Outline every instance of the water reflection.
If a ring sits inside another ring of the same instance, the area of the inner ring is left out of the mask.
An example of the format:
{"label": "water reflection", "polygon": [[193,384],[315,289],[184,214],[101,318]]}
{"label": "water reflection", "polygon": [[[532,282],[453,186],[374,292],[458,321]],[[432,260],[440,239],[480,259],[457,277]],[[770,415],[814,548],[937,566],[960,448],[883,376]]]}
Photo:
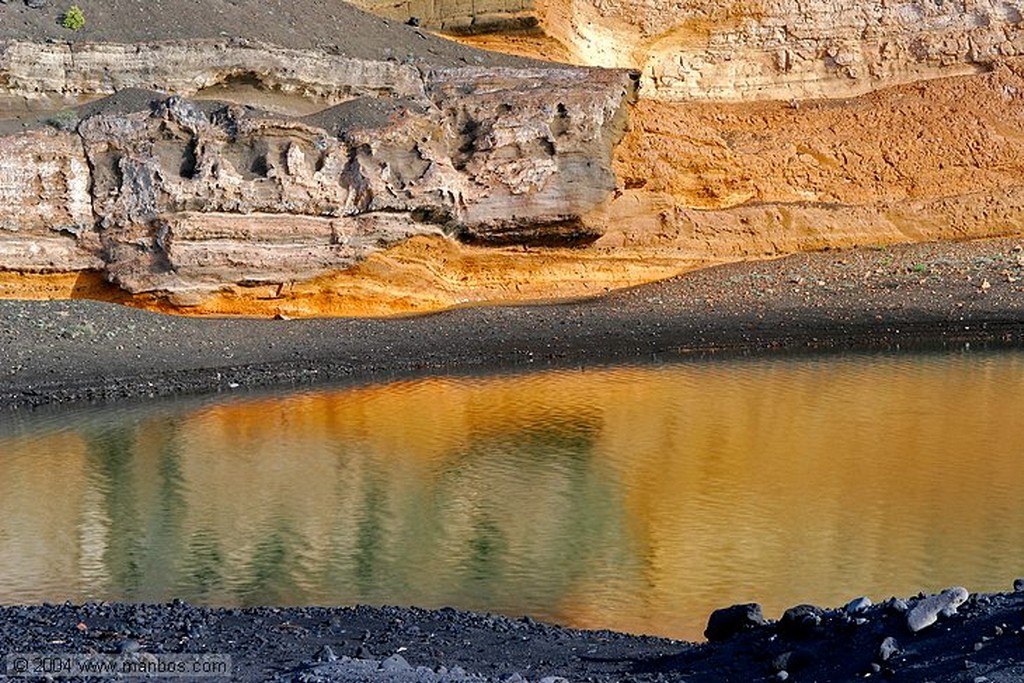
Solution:
{"label": "water reflection", "polygon": [[771,614],[798,602],[840,603],[859,593],[879,598],[963,582],[975,589],[1001,589],[1024,569],[1024,354],[897,356],[701,363],[476,379],[437,378],[378,386],[217,403],[201,402],[11,418],[0,432],[0,600],[7,602],[73,599],[165,600],[175,596],[210,604],[382,603],[455,606],[535,616],[570,624],[697,638],[711,609],[736,601],[760,600]]}

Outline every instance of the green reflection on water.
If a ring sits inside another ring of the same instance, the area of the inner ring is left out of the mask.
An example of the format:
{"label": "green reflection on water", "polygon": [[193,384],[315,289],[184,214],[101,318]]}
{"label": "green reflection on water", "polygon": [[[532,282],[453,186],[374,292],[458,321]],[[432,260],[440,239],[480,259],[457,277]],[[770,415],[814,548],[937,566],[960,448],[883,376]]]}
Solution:
{"label": "green reflection on water", "polygon": [[95,480],[94,484],[103,494],[106,518],[109,522],[109,538],[104,556],[104,563],[110,574],[110,580],[129,600],[138,598],[139,587],[144,584],[143,568],[145,551],[142,535],[143,527],[132,468],[134,460],[134,430],[127,428],[109,428],[85,435],[89,472]]}
{"label": "green reflection on water", "polygon": [[0,599],[8,602],[74,599],[165,600],[176,597],[209,604],[385,603],[459,607],[524,614],[577,625],[699,637],[708,611],[733,602],[762,600],[770,615],[798,601],[838,604],[862,592],[879,598],[962,582],[975,589],[1003,588],[1024,563],[1024,420],[1024,354],[867,357],[695,364],[458,380],[448,378],[220,403],[207,401],[62,415],[50,422],[29,420],[0,432]]}

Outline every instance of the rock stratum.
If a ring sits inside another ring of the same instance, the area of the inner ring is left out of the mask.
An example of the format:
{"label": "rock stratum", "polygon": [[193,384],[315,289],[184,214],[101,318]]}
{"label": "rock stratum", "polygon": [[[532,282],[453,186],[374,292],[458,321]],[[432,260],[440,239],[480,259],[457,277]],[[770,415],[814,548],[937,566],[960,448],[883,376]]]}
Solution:
{"label": "rock stratum", "polygon": [[[241,288],[268,299],[282,298],[293,284],[351,268],[369,255],[418,236],[480,245],[571,246],[593,241],[601,234],[581,219],[615,190],[611,151],[626,130],[627,106],[636,98],[635,73],[521,62],[508,64],[467,51],[456,59],[446,58],[440,40],[408,28],[407,37],[428,44],[404,60],[285,48],[237,39],[134,43],[30,43],[13,39],[0,46],[0,78],[5,99],[44,109],[72,97],[108,97],[8,124],[0,141],[0,269],[21,274],[96,273],[128,295],[149,294],[174,306],[197,306],[215,293]],[[363,24],[380,21],[350,10]],[[239,102],[268,104],[274,112]]]}
{"label": "rock stratum", "polygon": [[[295,316],[408,313],[470,303],[589,295],[674,275],[701,265],[853,245],[1017,235],[1024,233],[1024,58],[1017,57],[1021,17],[1013,3],[923,4],[665,3],[618,0],[374,6],[393,18],[374,17],[343,3],[219,0],[188,8],[178,0],[157,0],[145,10],[124,0],[84,7],[87,27],[75,32],[61,28],[56,10],[7,2],[0,11],[0,297],[88,297],[189,313]],[[459,39],[520,55],[497,54],[446,41],[400,20],[422,10],[428,25],[468,28],[525,12],[547,32],[503,33]],[[583,65],[553,64],[542,59],[573,60]]]}
{"label": "rock stratum", "polygon": [[828,2],[799,0],[736,0],[728,2],[649,0],[539,0],[536,10],[549,33],[570,47],[581,62],[605,66],[642,68],[650,97],[670,101],[783,99],[857,96],[881,87],[949,75],[977,73],[998,60],[1023,54],[1022,3],[1004,0],[892,2],[880,0]]}

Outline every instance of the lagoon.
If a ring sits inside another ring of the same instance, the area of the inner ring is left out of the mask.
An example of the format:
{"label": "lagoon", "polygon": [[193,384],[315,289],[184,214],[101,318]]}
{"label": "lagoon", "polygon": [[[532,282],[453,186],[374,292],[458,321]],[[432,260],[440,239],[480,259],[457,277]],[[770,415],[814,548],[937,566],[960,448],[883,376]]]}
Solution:
{"label": "lagoon", "polygon": [[1024,352],[773,356],[484,376],[448,376],[290,393],[251,394],[3,415],[0,428],[0,603],[102,600],[165,601],[175,597],[211,605],[386,604],[454,607],[523,615],[568,625],[699,639],[710,610],[737,602],[759,601],[770,618],[801,601],[836,606],[860,594],[879,599],[962,584],[973,590],[1006,590],[1024,565]]}

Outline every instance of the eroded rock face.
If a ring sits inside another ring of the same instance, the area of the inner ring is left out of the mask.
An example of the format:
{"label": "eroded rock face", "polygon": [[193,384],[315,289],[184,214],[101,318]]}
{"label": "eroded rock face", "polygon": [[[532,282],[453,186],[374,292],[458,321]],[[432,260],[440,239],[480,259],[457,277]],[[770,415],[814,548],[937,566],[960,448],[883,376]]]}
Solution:
{"label": "eroded rock face", "polygon": [[691,0],[682,3],[665,0],[539,0],[537,10],[547,31],[573,48],[583,64],[643,68],[645,95],[666,100],[734,100],[856,96],[878,87],[934,77],[974,72],[995,60],[1024,53],[1021,3],[996,0],[973,2],[887,2],[883,0],[829,2],[788,0],[748,0],[727,3]]}
{"label": "eroded rock face", "polygon": [[181,303],[224,286],[295,282],[351,266],[375,251],[419,234],[447,234],[485,243],[564,243],[598,238],[580,219],[615,189],[610,152],[625,130],[625,106],[636,94],[636,77],[621,71],[468,68],[431,70],[401,99],[359,98],[301,119],[239,107],[163,96],[142,110],[117,104],[140,99],[122,93],[67,133],[44,129],[0,138],[0,239],[0,268],[59,271],[101,267],[110,279],[129,292],[169,292]]}
{"label": "eroded rock face", "polygon": [[153,89],[188,96],[222,83],[242,80],[266,88],[297,96],[322,98],[330,104],[361,96],[414,97],[422,95],[423,81],[416,65],[350,57],[317,50],[294,50],[236,39],[220,41],[168,41],[132,44],[100,43],[38,43],[18,41],[0,42],[0,75],[5,93],[30,97],[39,93],[84,94],[110,94],[129,88]]}
{"label": "eroded rock face", "polygon": [[77,270],[97,267],[99,263],[97,250],[98,244],[91,204],[89,169],[79,137],[72,133],[43,129],[16,136],[0,137],[0,265],[6,269],[29,270]]}

